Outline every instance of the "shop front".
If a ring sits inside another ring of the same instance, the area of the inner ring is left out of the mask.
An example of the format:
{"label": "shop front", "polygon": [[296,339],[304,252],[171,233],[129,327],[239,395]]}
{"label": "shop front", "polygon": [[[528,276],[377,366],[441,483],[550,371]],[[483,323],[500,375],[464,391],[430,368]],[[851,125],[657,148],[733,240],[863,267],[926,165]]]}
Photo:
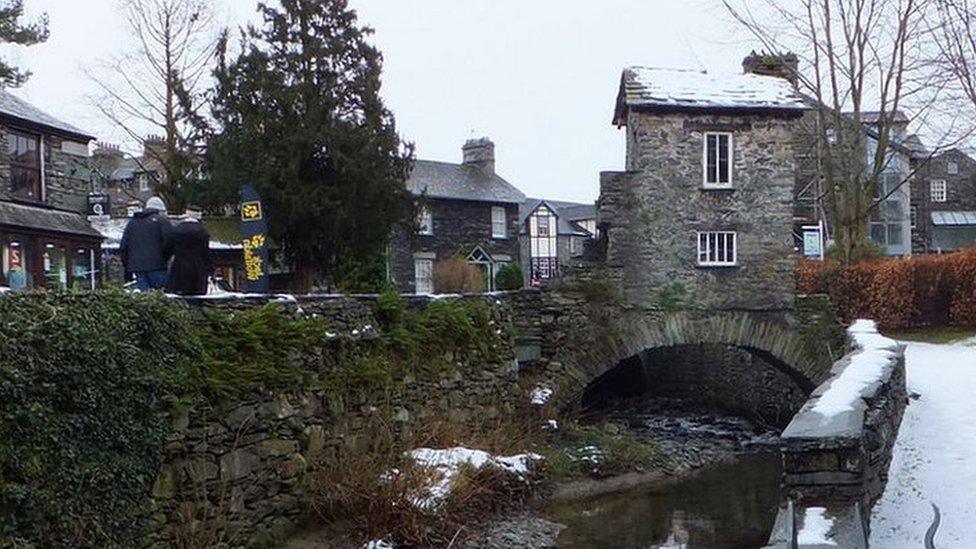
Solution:
{"label": "shop front", "polygon": [[84,217],[76,213],[8,202],[0,202],[0,281],[0,285],[15,291],[37,288],[58,289],[94,289],[99,285],[98,259],[100,252],[101,235],[92,229]]}

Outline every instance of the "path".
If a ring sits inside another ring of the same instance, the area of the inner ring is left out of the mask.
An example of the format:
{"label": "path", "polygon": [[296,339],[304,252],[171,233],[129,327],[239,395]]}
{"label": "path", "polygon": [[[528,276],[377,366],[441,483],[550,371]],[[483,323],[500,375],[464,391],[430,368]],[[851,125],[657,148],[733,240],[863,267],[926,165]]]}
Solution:
{"label": "path", "polygon": [[976,547],[976,345],[938,345],[922,343],[909,343],[906,357],[908,390],[921,396],[911,401],[906,410],[896,443],[886,491],[874,508],[871,525],[871,547],[894,549],[923,547],[924,535],[933,517],[930,501],[939,506],[942,513],[942,522],[935,540],[937,548]]}

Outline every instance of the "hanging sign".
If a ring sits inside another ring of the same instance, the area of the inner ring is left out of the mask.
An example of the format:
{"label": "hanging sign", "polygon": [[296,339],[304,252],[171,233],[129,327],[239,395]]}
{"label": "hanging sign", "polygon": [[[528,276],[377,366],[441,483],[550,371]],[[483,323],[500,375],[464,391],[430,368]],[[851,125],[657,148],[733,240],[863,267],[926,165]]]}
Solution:
{"label": "hanging sign", "polygon": [[269,285],[267,237],[267,225],[260,196],[252,186],[246,185],[241,190],[241,234],[243,249],[245,291],[249,293],[268,293]]}

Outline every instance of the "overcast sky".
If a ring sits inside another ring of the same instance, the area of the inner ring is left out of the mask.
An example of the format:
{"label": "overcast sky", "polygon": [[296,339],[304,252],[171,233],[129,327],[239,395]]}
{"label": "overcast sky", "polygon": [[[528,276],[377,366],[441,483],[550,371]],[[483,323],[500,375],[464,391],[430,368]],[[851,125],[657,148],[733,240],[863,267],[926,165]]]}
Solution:
{"label": "overcast sky", "polygon": [[[624,137],[610,122],[621,69],[628,65],[699,67],[719,72],[737,71],[751,47],[713,0],[350,0],[363,22],[376,29],[374,40],[385,55],[383,95],[405,139],[416,142],[418,158],[459,162],[462,144],[467,138],[485,136],[495,140],[497,171],[529,196],[591,201],[598,196],[598,172],[623,168]],[[49,13],[51,36],[46,44],[4,53],[35,74],[29,84],[14,92],[57,116],[97,135],[101,141],[122,142],[124,135],[98,114],[89,101],[95,90],[82,71],[128,45],[129,39],[118,15],[117,0],[25,0],[30,13]],[[220,24],[232,27],[255,19],[253,0],[216,0]]]}

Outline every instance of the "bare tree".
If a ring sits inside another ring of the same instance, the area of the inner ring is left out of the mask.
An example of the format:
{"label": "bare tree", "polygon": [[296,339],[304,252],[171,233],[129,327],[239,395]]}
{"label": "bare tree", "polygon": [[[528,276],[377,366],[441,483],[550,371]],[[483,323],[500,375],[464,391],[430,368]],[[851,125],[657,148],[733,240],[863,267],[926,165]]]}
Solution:
{"label": "bare tree", "polygon": [[[899,165],[911,152],[902,131],[907,126],[903,111],[911,109],[917,122],[925,119],[927,109],[936,103],[942,86],[933,70],[928,21],[932,0],[722,0],[730,14],[770,51],[794,51],[803,65],[795,74],[797,88],[810,99],[811,114],[804,118],[810,146],[815,150],[816,166],[808,175],[828,222],[841,261],[854,262],[871,251],[868,229],[872,217],[912,176],[911,168]],[[939,147],[929,148],[928,155],[935,154]],[[897,182],[890,176],[900,174]]]}
{"label": "bare tree", "polygon": [[968,0],[936,0],[938,17],[934,25],[935,42],[938,46],[940,66],[946,74],[951,75],[953,89],[972,107],[976,107],[976,34],[976,3]]}
{"label": "bare tree", "polygon": [[[173,208],[179,208],[186,203],[188,182],[192,180],[197,166],[196,155],[193,146],[196,141],[195,126],[189,122],[204,105],[204,95],[216,43],[211,4],[208,0],[121,0],[120,6],[134,42],[134,50],[111,60],[100,70],[90,74],[103,93],[95,101],[96,107],[131,139],[142,145],[147,154],[145,169],[156,166],[161,169],[161,180],[157,181],[157,190]],[[146,140],[162,137],[162,146],[146,146]]]}

